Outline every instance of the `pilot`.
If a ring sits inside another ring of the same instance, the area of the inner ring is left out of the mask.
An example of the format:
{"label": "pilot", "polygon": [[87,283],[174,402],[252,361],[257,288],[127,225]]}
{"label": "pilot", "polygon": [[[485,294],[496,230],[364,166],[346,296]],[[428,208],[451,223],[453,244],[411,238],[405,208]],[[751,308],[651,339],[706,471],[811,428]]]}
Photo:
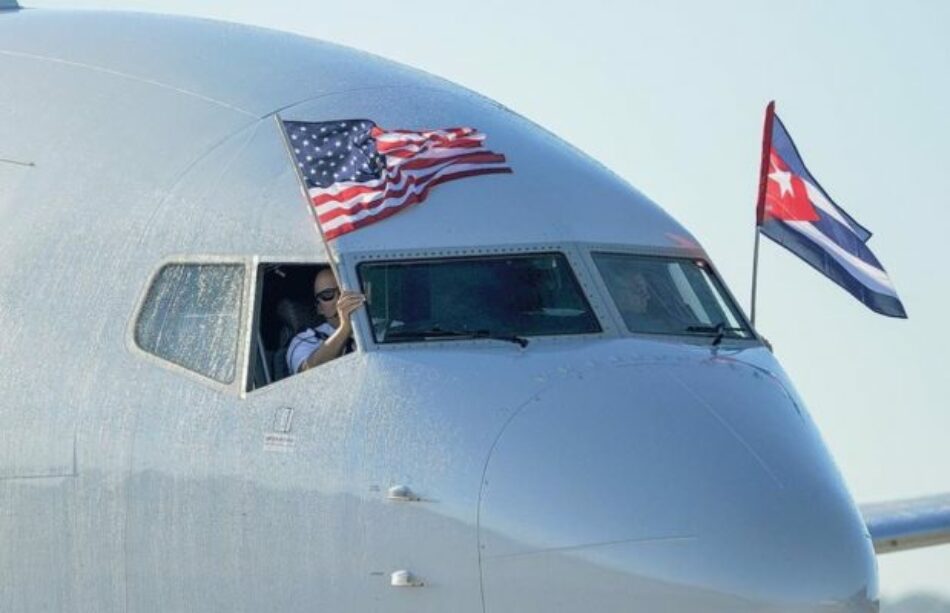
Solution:
{"label": "pilot", "polygon": [[361,293],[350,291],[340,292],[334,273],[330,268],[323,268],[316,274],[313,287],[316,310],[326,321],[315,328],[309,328],[297,334],[288,345],[287,354],[287,364],[291,373],[298,373],[325,363],[352,350],[352,331],[351,316],[354,311],[364,304],[365,298]]}
{"label": "pilot", "polygon": [[648,284],[642,273],[638,272],[618,275],[615,280],[615,300],[619,309],[624,316],[641,316],[647,313],[650,302],[650,294]]}
{"label": "pilot", "polygon": [[650,333],[667,332],[670,326],[668,319],[661,314],[662,309],[659,304],[654,304],[650,283],[642,272],[636,271],[617,275],[614,282],[614,300],[629,330],[636,332],[645,332]]}

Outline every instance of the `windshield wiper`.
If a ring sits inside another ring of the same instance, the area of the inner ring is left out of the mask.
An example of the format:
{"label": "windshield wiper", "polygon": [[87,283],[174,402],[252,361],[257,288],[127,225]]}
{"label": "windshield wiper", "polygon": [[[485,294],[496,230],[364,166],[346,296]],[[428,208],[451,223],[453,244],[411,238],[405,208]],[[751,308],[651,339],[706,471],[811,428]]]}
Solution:
{"label": "windshield wiper", "polygon": [[690,326],[685,329],[689,332],[692,332],[706,334],[710,334],[714,336],[713,340],[711,344],[715,346],[721,343],[726,332],[745,332],[745,328],[733,327],[726,327],[723,322],[721,322],[713,326],[702,325],[700,326]]}
{"label": "windshield wiper", "polygon": [[449,330],[435,327],[430,329],[420,330],[391,330],[387,335],[387,339],[412,340],[462,339],[489,339],[509,342],[517,344],[523,348],[529,344],[529,340],[524,337],[513,335],[495,334],[488,330],[467,331]]}

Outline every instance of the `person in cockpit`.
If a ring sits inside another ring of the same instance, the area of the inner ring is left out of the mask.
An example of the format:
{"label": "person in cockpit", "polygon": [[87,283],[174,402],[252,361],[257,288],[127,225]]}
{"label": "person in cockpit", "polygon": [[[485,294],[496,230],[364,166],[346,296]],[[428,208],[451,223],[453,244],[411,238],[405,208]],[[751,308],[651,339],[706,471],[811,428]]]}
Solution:
{"label": "person in cockpit", "polygon": [[640,272],[633,272],[623,276],[619,276],[615,282],[617,305],[622,314],[641,315],[646,314],[650,301],[650,295],[646,279]]}
{"label": "person in cockpit", "polygon": [[669,318],[662,306],[655,303],[649,282],[645,275],[638,271],[617,275],[614,280],[613,296],[618,309],[627,326],[631,331],[642,332],[666,332],[670,325]]}
{"label": "person in cockpit", "polygon": [[313,290],[316,309],[325,321],[318,326],[306,329],[294,336],[288,346],[286,355],[288,370],[292,373],[298,373],[323,364],[351,351],[353,347],[351,315],[366,302],[362,293],[351,291],[341,292],[333,271],[329,267],[321,269],[314,277]]}

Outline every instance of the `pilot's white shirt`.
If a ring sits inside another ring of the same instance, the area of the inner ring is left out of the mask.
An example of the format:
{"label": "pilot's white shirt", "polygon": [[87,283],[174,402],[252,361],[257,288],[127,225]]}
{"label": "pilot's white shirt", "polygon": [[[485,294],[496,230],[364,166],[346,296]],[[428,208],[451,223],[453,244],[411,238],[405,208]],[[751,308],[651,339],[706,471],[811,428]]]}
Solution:
{"label": "pilot's white shirt", "polygon": [[[315,352],[323,343],[324,339],[318,337],[313,328],[309,328],[295,335],[288,346],[286,356],[288,368],[292,374],[296,374],[301,364]],[[328,337],[332,335],[336,330],[333,326],[325,322],[315,329]]]}

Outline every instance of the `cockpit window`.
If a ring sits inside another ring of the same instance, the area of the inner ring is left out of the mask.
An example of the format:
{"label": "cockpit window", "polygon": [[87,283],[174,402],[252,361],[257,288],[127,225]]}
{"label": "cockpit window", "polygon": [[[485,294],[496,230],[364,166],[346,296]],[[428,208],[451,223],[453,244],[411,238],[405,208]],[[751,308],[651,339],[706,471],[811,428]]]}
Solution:
{"label": "cockpit window", "polygon": [[714,335],[720,338],[754,338],[753,334],[707,263],[701,260],[608,253],[593,253],[592,257],[628,330],[635,333],[686,335]]}
{"label": "cockpit window", "polygon": [[[247,391],[258,389],[302,371],[300,367],[335,331],[336,325],[325,318],[335,310],[337,292],[319,292],[317,288],[339,287],[328,263],[286,263],[270,262],[259,265],[257,273],[258,294],[254,316],[253,339]],[[351,340],[341,347],[341,355],[356,349]],[[329,295],[331,300],[321,300],[319,294]]]}
{"label": "cockpit window", "polygon": [[359,264],[358,271],[373,325],[374,337],[377,343],[486,338],[524,342],[523,337],[596,333],[601,329],[564,255],[556,253],[471,257],[431,260],[372,262]]}
{"label": "cockpit window", "polygon": [[135,341],[144,350],[168,361],[222,383],[230,383],[234,380],[244,279],[244,266],[232,264],[169,264],[161,269],[149,289],[135,326]]}

